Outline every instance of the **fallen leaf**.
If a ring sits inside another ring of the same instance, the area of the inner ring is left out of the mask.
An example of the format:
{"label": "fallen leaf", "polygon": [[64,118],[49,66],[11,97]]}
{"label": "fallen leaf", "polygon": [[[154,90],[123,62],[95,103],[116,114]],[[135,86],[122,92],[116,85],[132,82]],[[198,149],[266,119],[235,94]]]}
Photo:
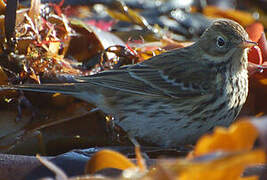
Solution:
{"label": "fallen leaf", "polygon": [[[180,159],[173,163],[167,162],[163,162],[159,165],[162,167],[170,174],[174,174],[180,180],[216,180],[249,180],[246,178],[241,177],[243,172],[246,167],[260,163],[265,163],[265,152],[262,150],[255,150],[253,151],[246,151],[231,153],[227,153],[223,155],[216,157],[212,159],[208,158],[208,160],[201,160],[197,159],[191,160]],[[255,180],[259,178],[257,176],[248,177],[251,180]]]}
{"label": "fallen leaf", "polygon": [[8,83],[7,82],[8,78],[6,74],[3,70],[1,66],[0,67],[0,85],[4,85]]}
{"label": "fallen leaf", "polygon": [[255,42],[259,42],[258,41],[260,38],[262,34],[263,31],[264,33],[264,28],[262,24],[258,22],[256,22],[246,27],[246,30],[248,34],[250,39]]}
{"label": "fallen leaf", "polygon": [[205,135],[200,138],[197,143],[195,147],[194,154],[195,156],[199,156],[210,153],[218,151],[233,152],[233,151],[250,150],[253,146],[255,141],[258,136],[258,132],[256,128],[253,124],[246,120],[242,120],[235,123],[228,128],[229,129],[222,127],[216,127],[213,133],[209,135]]}
{"label": "fallen leaf", "polygon": [[100,170],[107,168],[115,168],[123,170],[131,168],[136,168],[137,166],[132,163],[128,158],[117,152],[109,150],[103,150],[94,154],[91,159],[87,162],[85,170],[86,175],[87,174],[92,174]]}
{"label": "fallen leaf", "polygon": [[238,22],[243,26],[246,26],[252,24],[255,20],[251,13],[250,13],[243,11],[232,9],[221,9],[215,6],[206,6],[203,10],[203,14],[209,17],[218,18],[225,18],[232,19]]}
{"label": "fallen leaf", "polygon": [[264,85],[267,85],[267,78],[259,80],[260,83]]}
{"label": "fallen leaf", "polygon": [[29,16],[33,21],[38,18],[40,14],[41,9],[40,5],[41,7],[41,1],[39,0],[31,0],[31,6],[28,13]]}

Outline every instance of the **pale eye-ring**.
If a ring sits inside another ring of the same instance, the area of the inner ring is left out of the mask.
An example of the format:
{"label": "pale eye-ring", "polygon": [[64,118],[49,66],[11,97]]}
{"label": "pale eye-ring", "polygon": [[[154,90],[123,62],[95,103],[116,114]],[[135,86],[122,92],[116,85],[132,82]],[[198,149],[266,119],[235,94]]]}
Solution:
{"label": "pale eye-ring", "polygon": [[217,47],[221,48],[225,45],[225,41],[223,37],[222,36],[218,36],[217,38],[217,42],[216,43]]}

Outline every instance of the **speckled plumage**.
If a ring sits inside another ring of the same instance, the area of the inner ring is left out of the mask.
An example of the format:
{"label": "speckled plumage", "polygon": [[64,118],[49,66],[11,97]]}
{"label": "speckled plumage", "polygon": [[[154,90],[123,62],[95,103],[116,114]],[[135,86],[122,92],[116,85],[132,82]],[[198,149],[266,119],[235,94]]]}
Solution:
{"label": "speckled plumage", "polygon": [[[238,24],[230,20],[217,20],[204,33],[198,42],[188,47],[167,52],[154,57],[144,62],[135,65],[125,66],[118,70],[113,70],[105,71],[95,75],[87,77],[77,77],[75,83],[62,84],[36,85],[26,85],[14,86],[11,88],[26,90],[45,92],[59,92],[72,95],[83,100],[94,103],[106,113],[115,116],[116,123],[120,126],[132,136],[150,143],[163,146],[176,146],[180,144],[193,143],[199,136],[208,131],[217,125],[227,126],[234,121],[246,100],[248,90],[247,67],[247,46],[243,45],[248,42],[248,36],[244,29]],[[221,39],[224,40],[222,44]]]}

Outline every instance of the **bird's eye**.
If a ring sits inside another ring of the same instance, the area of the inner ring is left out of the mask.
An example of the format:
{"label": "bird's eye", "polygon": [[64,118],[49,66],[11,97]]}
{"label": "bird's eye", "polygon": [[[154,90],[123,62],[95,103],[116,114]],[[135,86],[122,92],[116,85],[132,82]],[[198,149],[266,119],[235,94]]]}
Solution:
{"label": "bird's eye", "polygon": [[223,37],[219,36],[217,38],[217,42],[216,43],[217,47],[221,48],[225,45],[225,41]]}

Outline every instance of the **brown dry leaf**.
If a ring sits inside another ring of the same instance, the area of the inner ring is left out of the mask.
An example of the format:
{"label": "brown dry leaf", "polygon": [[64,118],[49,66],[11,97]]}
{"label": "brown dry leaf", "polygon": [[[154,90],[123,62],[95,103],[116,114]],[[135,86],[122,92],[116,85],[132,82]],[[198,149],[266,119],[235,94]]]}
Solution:
{"label": "brown dry leaf", "polygon": [[48,48],[46,55],[49,59],[50,58],[57,57],[58,56],[61,44],[60,42],[50,42]]}
{"label": "brown dry leaf", "polygon": [[[0,85],[6,85],[8,81],[8,77],[7,75],[4,71],[0,65]],[[11,90],[12,91],[0,91],[0,99],[5,99],[7,95],[11,95],[11,96],[15,94],[16,94],[16,92]]]}
{"label": "brown dry leaf", "polygon": [[[3,45],[5,43],[4,39],[5,35],[5,28],[4,21],[5,17],[4,15],[0,15],[0,43]],[[18,11],[17,9],[16,20],[16,26],[24,21],[25,17],[24,15],[28,12],[28,9],[19,9]],[[1,10],[3,8],[2,5],[3,0],[0,0],[0,14],[1,14],[2,11]],[[3,53],[2,48],[0,48],[0,52],[1,54]],[[4,7],[5,9],[5,6]]]}
{"label": "brown dry leaf", "polygon": [[203,14],[209,17],[216,18],[225,18],[232,19],[240,23],[241,25],[246,26],[252,24],[255,20],[251,13],[250,13],[243,11],[231,9],[221,9],[215,6],[206,6],[203,11]]}
{"label": "brown dry leaf", "polygon": [[147,60],[154,56],[158,55],[162,53],[166,52],[166,51],[157,47],[158,48],[152,47],[143,47],[139,48],[133,48],[136,52],[138,55],[140,63],[141,62],[145,60]]}
{"label": "brown dry leaf", "polygon": [[31,72],[31,74],[29,74],[29,77],[37,83],[40,84],[40,76],[36,74],[32,68],[30,68]]}
{"label": "brown dry leaf", "polygon": [[[262,150],[255,150],[253,151],[246,151],[234,153],[225,154],[215,158],[211,160],[188,160],[182,159],[175,162],[164,162],[160,163],[160,167],[164,169],[168,174],[174,175],[180,180],[191,180],[195,179],[200,180],[241,180],[246,180],[249,178],[242,178],[241,176],[243,172],[246,167],[260,163],[265,163],[265,152]],[[258,177],[254,176],[253,177],[249,177],[250,180],[254,179],[258,179]],[[155,177],[157,177],[157,173],[155,173]]]}
{"label": "brown dry leaf", "polygon": [[124,42],[119,38],[113,34],[112,33],[103,31],[93,26],[90,26],[85,24],[81,21],[74,19],[73,18],[70,23],[71,28],[75,31],[78,36],[74,36],[71,40],[67,51],[66,54],[75,58],[76,60],[81,61],[87,60],[91,58],[110,46],[119,45],[124,45]]}
{"label": "brown dry leaf", "polygon": [[178,42],[168,38],[164,37],[165,38],[160,39],[160,41],[150,42],[144,42],[144,40],[142,39],[138,41],[132,41],[134,42],[129,41],[126,46],[133,50],[138,56],[139,59],[138,62],[141,62],[150,58],[154,56],[158,55],[167,51],[168,50],[183,48],[193,44],[195,42]]}
{"label": "brown dry leaf", "polygon": [[261,84],[266,86],[267,84],[267,78],[263,78],[265,79],[260,79],[259,81]]}
{"label": "brown dry leaf", "polygon": [[195,156],[199,156],[217,151],[227,151],[229,152],[234,151],[249,150],[252,148],[255,141],[258,136],[258,131],[254,125],[250,122],[246,120],[243,120],[231,125],[229,129],[222,127],[217,127],[211,135],[205,135],[199,139],[195,147],[194,154]]}
{"label": "brown dry leaf", "polygon": [[6,4],[4,0],[0,0],[0,12],[1,16],[3,13],[4,15]]}
{"label": "brown dry leaf", "polygon": [[137,166],[132,163],[128,158],[117,152],[109,150],[103,150],[94,154],[91,159],[87,162],[85,170],[86,175],[87,174],[91,174],[103,169],[108,168],[115,168],[124,170],[126,169],[133,168],[137,168]]}
{"label": "brown dry leaf", "polygon": [[174,49],[183,48],[191,45],[195,43],[193,42],[178,42],[171,39],[165,38],[164,38],[160,40],[163,44],[162,48],[166,50],[170,50]]}
{"label": "brown dry leaf", "polygon": [[149,25],[145,18],[138,14],[136,11],[132,10],[118,1],[117,2],[117,11],[113,9],[107,9],[108,14],[115,19],[117,19],[123,21],[127,21],[132,23],[137,24],[143,27],[147,27]]}
{"label": "brown dry leaf", "polygon": [[41,8],[40,10],[41,1],[39,0],[31,0],[31,6],[28,13],[29,17],[34,21],[34,19],[38,18],[40,14],[40,12]]}
{"label": "brown dry leaf", "polygon": [[[69,61],[64,59],[64,54],[60,54],[60,52],[65,52],[69,45],[70,34],[74,31],[68,26],[68,22],[65,18],[61,17],[51,14],[52,18],[50,16],[46,19],[40,15],[40,7],[43,5],[38,1],[32,1],[30,10],[27,10],[28,14],[24,14],[23,18],[17,27],[17,34],[16,34],[18,41],[16,48],[16,52],[25,56],[28,62],[24,64],[25,75],[29,75],[27,69],[31,69],[38,78],[39,75],[42,80],[42,74],[50,75],[63,74],[65,73],[78,75],[82,73],[79,70],[72,67]],[[34,76],[29,77],[36,80]],[[57,21],[53,20],[56,19]]]}
{"label": "brown dry leaf", "polygon": [[4,85],[8,83],[7,82],[8,78],[6,74],[3,70],[1,66],[0,69],[0,85]]}

